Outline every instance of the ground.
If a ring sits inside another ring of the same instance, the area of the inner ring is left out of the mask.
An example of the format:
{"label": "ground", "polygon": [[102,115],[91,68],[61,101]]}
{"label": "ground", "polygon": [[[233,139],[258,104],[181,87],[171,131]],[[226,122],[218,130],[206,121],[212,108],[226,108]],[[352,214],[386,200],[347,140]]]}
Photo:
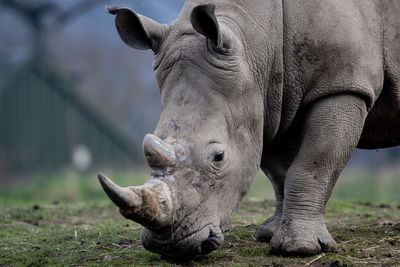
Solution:
{"label": "ground", "polygon": [[72,204],[55,203],[44,205],[3,205],[0,210],[0,266],[13,265],[33,266],[52,265],[123,265],[148,266],[225,266],[328,266],[332,264],[336,266],[379,265],[391,265],[400,264],[400,207],[385,204],[379,205],[339,201],[329,202],[326,219],[329,230],[338,244],[338,252],[303,258],[290,258],[269,254],[268,244],[256,242],[254,238],[255,227],[264,220],[265,216],[273,213],[273,201],[248,201],[243,202],[226,233],[224,245],[218,250],[209,255],[197,257],[192,262],[173,263],[145,250],[142,246],[139,238],[140,226],[119,216],[115,207],[107,201],[96,203],[85,202]]}
{"label": "ground", "polygon": [[[108,199],[98,183],[95,173],[78,174],[71,172],[29,175],[24,179],[7,184],[3,180],[0,190],[0,266],[87,265],[174,266],[274,266],[359,266],[400,265],[400,184],[399,180],[400,166],[389,169],[358,171],[348,171],[341,176],[327,207],[326,222],[329,230],[339,245],[337,253],[330,253],[304,258],[290,258],[269,254],[268,244],[256,242],[254,238],[255,227],[274,212],[273,190],[270,184],[262,174],[257,177],[247,197],[242,203],[225,234],[225,242],[220,249],[208,255],[197,257],[192,262],[173,263],[145,250],[140,243],[139,235],[141,227],[119,215],[116,208]],[[148,178],[148,170],[131,172],[104,172],[122,186],[142,184]]]}

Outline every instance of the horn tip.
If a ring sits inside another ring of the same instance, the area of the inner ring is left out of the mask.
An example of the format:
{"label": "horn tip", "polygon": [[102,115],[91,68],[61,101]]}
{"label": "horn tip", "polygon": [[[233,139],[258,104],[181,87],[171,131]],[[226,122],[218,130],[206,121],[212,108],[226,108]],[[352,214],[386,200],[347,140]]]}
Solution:
{"label": "horn tip", "polygon": [[107,6],[106,7],[106,11],[110,12],[109,13],[114,15],[117,14],[117,13],[119,9],[120,8],[116,5],[109,5]]}
{"label": "horn tip", "polygon": [[98,175],[98,179],[101,185],[103,186],[107,181],[108,180],[110,180],[101,172],[99,172]]}
{"label": "horn tip", "polygon": [[112,202],[118,206],[118,207],[127,209],[132,207],[132,197],[125,192],[124,188],[122,188],[116,184],[110,179],[102,173],[100,171],[98,174],[98,179],[100,183],[101,186]]}
{"label": "horn tip", "polygon": [[114,192],[113,192],[118,186],[113,182],[105,175],[103,173],[99,172],[98,175],[98,179],[102,187],[107,194],[107,195],[114,194]]}

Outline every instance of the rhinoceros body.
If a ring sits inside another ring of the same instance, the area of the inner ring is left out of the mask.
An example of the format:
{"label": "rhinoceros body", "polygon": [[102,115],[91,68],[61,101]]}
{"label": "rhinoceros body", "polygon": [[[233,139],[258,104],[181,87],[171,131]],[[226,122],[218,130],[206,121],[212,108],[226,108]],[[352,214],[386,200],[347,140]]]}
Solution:
{"label": "rhinoceros body", "polygon": [[187,0],[178,18],[171,26],[159,24],[126,8],[111,7],[109,12],[116,15],[116,26],[123,41],[135,49],[151,49],[155,52],[154,67],[156,79],[162,95],[162,113],[154,135],[146,135],[143,145],[145,157],[152,170],[151,178],[144,186],[121,188],[100,174],[99,179],[108,195],[120,208],[121,214],[144,225],[141,237],[143,245],[150,250],[172,258],[208,253],[220,246],[223,240],[222,230],[229,222],[238,204],[247,192],[259,168],[265,172],[272,183],[276,194],[276,213],[256,229],[257,240],[270,242],[271,250],[278,253],[307,255],[334,250],[337,245],[324,224],[325,207],[337,178],[356,147],[376,148],[400,145],[400,2],[393,0],[320,0],[290,1],[286,0],[204,1]]}

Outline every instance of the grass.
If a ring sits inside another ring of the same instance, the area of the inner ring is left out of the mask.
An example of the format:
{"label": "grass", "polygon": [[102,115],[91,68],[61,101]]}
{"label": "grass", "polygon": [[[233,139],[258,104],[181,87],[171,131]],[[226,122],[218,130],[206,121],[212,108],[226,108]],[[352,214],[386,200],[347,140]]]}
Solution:
{"label": "grass", "polygon": [[[98,183],[96,173],[79,174],[72,172],[65,172],[54,174],[37,174],[15,181],[11,184],[3,184],[0,188],[0,204],[5,202],[12,203],[41,202],[45,201],[50,202],[66,202],[87,201],[104,200],[105,196]],[[339,179],[333,192],[332,199],[341,200],[358,201],[376,203],[396,203],[400,204],[400,167],[396,167],[374,170],[345,170]],[[143,184],[149,178],[149,171],[145,169],[141,169],[137,171],[125,171],[121,172],[111,171],[104,172],[117,183],[122,186],[139,185]],[[273,189],[267,178],[260,172],[257,176],[246,198],[248,200],[274,200],[274,195]]]}
{"label": "grass", "polygon": [[[94,174],[79,175],[67,172],[59,175],[38,175],[20,182],[3,186],[0,190],[0,266],[89,265],[177,266],[175,264],[145,250],[141,245],[139,237],[140,225],[122,218],[101,190]],[[209,255],[197,257],[192,261],[181,264],[185,266],[300,266],[308,265],[315,266],[334,264],[338,266],[378,265],[400,265],[400,187],[400,183],[397,179],[398,170],[385,170],[381,173],[347,172],[340,178],[332,199],[328,204],[326,220],[329,230],[338,244],[338,252],[303,258],[288,258],[270,254],[267,244],[254,241],[254,228],[274,212],[273,192],[271,186],[260,174],[248,196],[242,203],[239,210],[225,234],[225,241],[223,247]],[[141,171],[133,173],[107,173],[123,186],[139,184],[146,180],[147,171]]]}
{"label": "grass", "polygon": [[[140,227],[136,223],[123,219],[117,212],[115,207],[107,201],[85,202],[70,204],[55,204],[0,207],[0,266],[11,265],[31,266],[54,265],[119,265],[152,266],[175,266],[175,264],[167,261],[147,251],[141,246],[139,238]],[[349,266],[363,264],[379,264],[392,265],[400,263],[400,209],[395,206],[385,206],[337,201],[333,201],[329,204],[326,218],[329,229],[338,243],[338,252],[303,258],[287,258],[270,254],[266,244],[254,241],[254,228],[264,220],[265,216],[273,213],[273,201],[244,201],[226,233],[223,247],[210,255],[198,257],[181,265],[202,266],[281,266],[295,265],[339,263],[339,266]]]}

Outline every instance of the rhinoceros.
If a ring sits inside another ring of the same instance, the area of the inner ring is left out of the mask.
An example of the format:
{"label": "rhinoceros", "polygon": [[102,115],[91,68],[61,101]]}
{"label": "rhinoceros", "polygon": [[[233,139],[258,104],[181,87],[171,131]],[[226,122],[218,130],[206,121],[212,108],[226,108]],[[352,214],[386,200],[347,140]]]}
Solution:
{"label": "rhinoceros", "polygon": [[222,245],[224,239],[223,232],[260,168],[272,183],[276,197],[276,210],[274,215],[256,228],[256,239],[270,243],[271,252],[293,255],[308,255],[335,251],[336,243],[328,231],[324,221],[325,208],[339,175],[356,148],[373,149],[400,145],[400,0],[309,0],[299,1],[275,0],[187,0],[177,20],[170,25],[160,24],[127,8],[110,7],[109,12],[115,15],[116,27],[121,38],[126,44],[136,49],[151,49],[154,53],[154,73],[161,95],[162,108],[159,122],[153,134],[145,135],[143,143],[144,154],[151,171],[151,178],[142,186],[121,188],[103,175],[99,174],[100,183],[122,215],[143,225],[141,241],[146,249],[170,258],[187,257],[209,253]]}

